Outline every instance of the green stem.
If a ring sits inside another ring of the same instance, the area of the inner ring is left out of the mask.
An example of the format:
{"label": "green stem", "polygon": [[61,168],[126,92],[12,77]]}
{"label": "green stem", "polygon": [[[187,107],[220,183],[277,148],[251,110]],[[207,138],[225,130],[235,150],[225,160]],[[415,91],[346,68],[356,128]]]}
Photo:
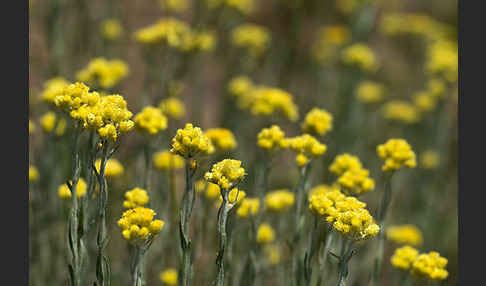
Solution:
{"label": "green stem", "polygon": [[225,189],[222,193],[223,201],[219,209],[218,214],[218,223],[219,245],[219,249],[216,261],[217,269],[217,273],[216,280],[214,286],[220,286],[224,285],[224,253],[227,246],[227,240],[228,240],[226,231],[228,214],[230,209],[228,195],[229,197],[229,191]]}
{"label": "green stem", "polygon": [[340,259],[339,264],[339,277],[337,282],[337,286],[344,286],[346,285],[346,281],[349,273],[348,264],[350,260],[355,253],[355,249],[353,247],[354,240],[353,242],[352,240],[348,242],[347,238],[343,237],[343,242],[342,246]]}
{"label": "green stem", "polygon": [[184,196],[182,202],[180,210],[180,221],[179,225],[181,246],[183,254],[182,260],[181,275],[182,286],[186,286],[191,285],[192,270],[191,251],[191,242],[188,235],[188,226],[194,205],[195,199],[194,189],[193,184],[193,176],[196,170],[191,170],[190,163],[191,163],[189,158],[186,162],[186,188]]}
{"label": "green stem", "polygon": [[318,286],[322,284],[322,277],[326,278],[326,267],[327,257],[329,253],[335,234],[335,233],[332,226],[329,226],[329,229],[327,234],[325,243],[320,260],[320,271],[319,276],[320,274]]}
{"label": "green stem", "polygon": [[134,251],[135,253],[134,258],[134,262],[132,266],[132,285],[135,286],[141,286],[144,284],[142,268],[145,251],[144,250],[139,248],[140,247],[135,247]]}
{"label": "green stem", "polygon": [[311,236],[309,238],[309,245],[308,249],[309,249],[305,256],[304,261],[304,272],[305,284],[306,286],[310,286],[311,282],[312,272],[312,259],[320,239],[319,234],[319,229],[318,218],[316,215],[314,218],[314,226],[312,230]]}

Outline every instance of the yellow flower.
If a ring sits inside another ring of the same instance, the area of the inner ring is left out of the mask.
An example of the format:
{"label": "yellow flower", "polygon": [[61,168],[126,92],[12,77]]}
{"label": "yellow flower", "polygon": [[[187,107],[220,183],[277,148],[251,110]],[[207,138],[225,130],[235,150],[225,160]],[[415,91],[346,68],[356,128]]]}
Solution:
{"label": "yellow flower", "polygon": [[102,21],[101,26],[101,32],[105,39],[110,40],[116,40],[120,38],[122,36],[123,32],[123,28],[119,20],[115,18],[109,18],[111,19],[106,19]]}
{"label": "yellow flower", "polygon": [[288,139],[285,138],[285,133],[281,130],[279,126],[273,125],[269,128],[265,128],[261,130],[258,134],[258,141],[257,143],[259,147],[270,152],[275,152],[281,149],[284,149],[288,147],[289,143]]}
{"label": "yellow flower", "polygon": [[[109,178],[113,178],[118,177],[124,173],[124,168],[122,164],[116,159],[115,158],[111,158],[106,162],[105,169],[105,176]],[[101,165],[101,159],[97,159],[95,162],[95,166],[98,173],[99,172]]]}
{"label": "yellow flower", "polygon": [[199,127],[193,127],[193,124],[187,123],[184,129],[178,129],[175,136],[172,140],[172,147],[170,151],[171,153],[180,155],[185,158],[192,158],[198,155],[206,155],[210,154],[214,152],[214,146],[212,145],[210,140],[203,132]]}
{"label": "yellow flower", "polygon": [[209,182],[219,185],[220,189],[227,190],[238,184],[245,176],[245,169],[241,167],[241,161],[237,160],[229,159],[225,159],[217,163],[212,166],[211,172],[205,172],[205,179]]}
{"label": "yellow flower", "polygon": [[351,33],[347,27],[340,25],[331,25],[320,28],[318,32],[318,37],[316,41],[312,47],[312,54],[314,58],[318,61],[322,63],[326,63],[335,58],[339,47],[349,42],[351,38]]}
{"label": "yellow flower", "polygon": [[413,102],[417,109],[422,112],[426,112],[430,111],[434,109],[437,103],[436,97],[435,97],[430,93],[427,91],[422,91],[415,93],[413,98]]}
{"label": "yellow flower", "polygon": [[168,268],[160,273],[159,276],[160,280],[165,284],[171,286],[176,286],[178,281],[178,274],[176,269],[172,268]]}
{"label": "yellow flower", "polygon": [[432,251],[427,254],[420,254],[414,262],[413,261],[411,272],[413,276],[417,279],[423,278],[433,280],[443,280],[447,278],[448,272],[445,268],[448,262],[446,258],[440,256],[439,252]]}
{"label": "yellow flower", "polygon": [[359,84],[359,85],[356,90],[356,98],[360,101],[366,104],[371,104],[379,102],[383,99],[384,93],[384,86],[378,83],[371,81],[364,81]]}
{"label": "yellow flower", "polygon": [[438,152],[434,150],[426,150],[421,154],[420,159],[421,163],[421,167],[425,169],[434,169],[438,167],[440,163],[440,156]]}
{"label": "yellow flower", "polygon": [[163,115],[161,110],[155,107],[148,106],[143,108],[141,112],[135,115],[134,119],[135,127],[137,130],[146,134],[153,135],[157,134],[161,131],[167,129],[167,118]]}
{"label": "yellow flower", "polygon": [[265,195],[264,201],[265,209],[275,212],[281,212],[289,209],[293,206],[295,199],[294,193],[286,189],[279,189],[281,190],[276,190],[269,192]]}
{"label": "yellow flower", "polygon": [[53,112],[47,112],[47,113],[42,116],[41,115],[40,122],[41,126],[44,132],[49,133],[54,129],[56,122],[56,114]]}
{"label": "yellow flower", "polygon": [[[221,196],[220,187],[216,184],[211,183],[207,183],[207,187],[205,195],[206,198],[211,201],[216,200],[217,198],[221,198],[219,199],[222,200]],[[241,199],[239,196],[239,200]]]}
{"label": "yellow flower", "polygon": [[185,107],[184,103],[180,100],[176,98],[172,97],[168,97],[170,98],[165,99],[160,102],[159,107],[164,115],[165,115],[171,118],[177,119],[181,119],[185,114]]}
{"label": "yellow flower", "polygon": [[36,167],[32,165],[29,165],[29,181],[37,181],[39,177],[39,173]]}
{"label": "yellow flower", "polygon": [[386,119],[405,123],[410,124],[417,123],[420,119],[420,114],[417,108],[413,105],[405,101],[397,100],[392,100],[388,102],[383,106],[383,115]]}
{"label": "yellow flower", "polygon": [[122,230],[122,234],[125,239],[135,246],[140,247],[149,243],[162,229],[164,225],[164,221],[156,219],[154,221],[154,216],[157,214],[152,209],[139,206],[135,208],[125,211],[122,216],[118,221],[118,225]]}
{"label": "yellow flower", "polygon": [[188,0],[160,0],[158,1],[161,8],[166,9],[169,11],[175,12],[179,13],[187,11],[189,7],[189,3]]}
{"label": "yellow flower", "polygon": [[253,83],[249,77],[245,76],[237,76],[233,78],[232,78],[230,82],[228,84],[228,90],[231,95],[238,97],[238,98],[247,94],[254,88]]}
{"label": "yellow flower", "polygon": [[317,158],[323,155],[327,149],[327,147],[325,144],[321,144],[317,139],[312,136],[308,134],[303,135],[299,136],[289,139],[289,147],[298,154],[297,155],[296,160],[299,167],[302,167],[310,162],[311,158]]}
{"label": "yellow flower", "polygon": [[126,208],[134,208],[139,206],[143,206],[149,202],[149,197],[146,190],[137,187],[131,190],[130,190],[125,193],[125,199],[126,199],[123,203],[123,207]]}
{"label": "yellow flower", "polygon": [[[228,195],[228,199],[230,206],[235,205],[240,205],[245,201],[246,197],[246,192],[243,190],[236,188],[232,188]],[[223,198],[219,192],[219,204],[217,203],[214,205],[218,208],[223,201]],[[238,199],[237,197],[238,194]]]}
{"label": "yellow flower", "polygon": [[422,243],[422,233],[417,227],[413,225],[408,224],[406,225],[401,225],[391,226],[387,228],[386,233],[387,240],[391,240],[399,244],[409,244],[415,246],[420,246]]}
{"label": "yellow flower", "polygon": [[358,157],[352,155],[348,153],[343,153],[343,154],[336,156],[334,160],[331,164],[329,168],[329,171],[338,175],[342,175],[344,173],[349,170],[360,169],[362,168],[362,165]]}
{"label": "yellow flower", "polygon": [[325,110],[317,108],[313,108],[306,116],[301,126],[303,131],[313,135],[317,135],[324,136],[328,132],[332,130],[333,123],[333,118],[331,114]]}
{"label": "yellow flower", "polygon": [[35,131],[36,127],[34,123],[29,119],[29,134],[33,133]]}
{"label": "yellow flower", "polygon": [[397,249],[395,251],[391,258],[391,264],[395,267],[403,270],[407,270],[411,268],[412,265],[417,258],[419,254],[418,250],[412,247],[407,245]]}
{"label": "yellow flower", "polygon": [[426,90],[433,96],[437,98],[443,98],[446,94],[446,85],[444,81],[442,79],[438,78],[433,78],[427,81],[427,88]]}
{"label": "yellow flower", "polygon": [[44,83],[44,89],[40,94],[41,99],[46,102],[49,103],[54,104],[54,100],[57,95],[66,87],[70,84],[65,79],[61,77],[56,77],[49,80]]}
{"label": "yellow flower", "polygon": [[366,192],[372,191],[375,186],[373,178],[369,178],[369,171],[360,167],[359,169],[351,169],[344,172],[337,180],[337,182],[341,189],[344,194],[349,195],[354,195],[356,196]]}
{"label": "yellow flower", "polygon": [[179,50],[183,50],[187,49],[188,40],[192,37],[192,32],[188,24],[175,18],[171,17],[167,17],[165,18],[159,19],[156,23],[147,27],[137,30],[135,34],[135,39],[139,42],[143,44],[150,45],[156,45],[160,44],[168,46]]}
{"label": "yellow flower", "polygon": [[170,151],[166,150],[161,150],[163,151],[156,152],[153,156],[153,163],[156,168],[162,171],[167,171],[173,169],[180,169],[184,167],[185,165],[185,160],[181,156],[174,154],[170,153]]}
{"label": "yellow flower", "polygon": [[88,84],[93,84],[99,86],[103,88],[111,88],[118,84],[121,80],[127,76],[129,71],[127,64],[121,60],[117,59],[111,60],[107,60],[104,58],[96,58],[91,60],[86,67],[78,72],[76,76],[77,80],[84,82]]}
{"label": "yellow flower", "polygon": [[216,150],[223,151],[231,150],[236,148],[237,144],[237,143],[232,132],[228,129],[222,128],[214,128],[212,129],[208,129],[205,133],[205,134],[211,141],[211,142],[216,149]]}
{"label": "yellow flower", "polygon": [[450,41],[444,40],[436,41],[427,48],[427,57],[425,65],[425,71],[430,74],[442,76],[450,82],[456,82],[458,75],[458,52],[457,43]]}
{"label": "yellow flower", "polygon": [[270,35],[266,27],[254,24],[243,24],[233,29],[231,36],[232,42],[235,46],[247,49],[251,55],[256,56],[260,55],[268,48],[270,41]]}
{"label": "yellow flower", "polygon": [[268,244],[270,245],[266,245],[263,249],[265,255],[270,264],[275,265],[279,263],[281,258],[280,252],[281,252],[279,247],[275,244]]}
{"label": "yellow flower", "polygon": [[[86,195],[87,189],[87,185],[83,178],[79,178],[76,189],[76,194],[77,198],[80,198]],[[70,199],[72,195],[72,194],[69,188],[66,184],[63,184],[58,187],[58,194],[60,198],[65,199]],[[68,181],[72,184],[72,180]]]}
{"label": "yellow flower", "polygon": [[238,208],[237,213],[238,216],[243,218],[247,218],[248,216],[253,215],[252,216],[258,213],[260,202],[258,198],[245,198],[242,202],[240,207]]}
{"label": "yellow flower", "polygon": [[262,86],[258,86],[250,91],[247,95],[243,96],[244,100],[249,105],[241,106],[239,108],[247,109],[254,115],[258,115],[269,116],[275,114],[281,114],[291,121],[295,121],[299,118],[298,107],[293,101],[292,94],[289,93],[281,89],[277,88]]}
{"label": "yellow flower", "polygon": [[259,227],[257,233],[257,242],[260,244],[264,244],[273,242],[275,239],[275,232],[272,227],[268,224],[266,223],[262,223]]}
{"label": "yellow flower", "polygon": [[384,144],[380,144],[377,148],[377,152],[380,158],[385,161],[384,165],[382,167],[383,171],[397,170],[403,167],[414,168],[416,165],[416,156],[411,147],[406,140],[402,139],[390,139]]}
{"label": "yellow flower", "polygon": [[378,70],[378,63],[375,55],[373,51],[366,45],[362,43],[356,43],[346,48],[342,51],[341,58],[344,64],[358,67],[358,68],[368,72],[374,72]]}

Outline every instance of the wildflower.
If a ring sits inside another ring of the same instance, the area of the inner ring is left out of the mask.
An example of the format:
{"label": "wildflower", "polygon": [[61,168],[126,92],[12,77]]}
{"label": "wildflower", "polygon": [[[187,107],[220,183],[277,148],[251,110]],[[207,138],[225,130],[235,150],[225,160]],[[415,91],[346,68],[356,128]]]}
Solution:
{"label": "wildflower", "polygon": [[433,110],[435,107],[437,102],[435,97],[427,91],[421,91],[414,94],[413,101],[414,104],[419,111],[426,112]]}
{"label": "wildflower", "polygon": [[170,153],[179,155],[185,158],[192,158],[198,155],[206,155],[210,154],[214,152],[214,147],[210,140],[207,136],[203,134],[202,130],[198,127],[193,127],[193,124],[187,123],[184,129],[178,129],[175,136],[172,140],[172,148],[170,149]]}
{"label": "wildflower", "polygon": [[238,47],[246,48],[252,56],[258,56],[262,54],[268,47],[270,42],[270,35],[268,31],[265,27],[254,24],[242,24],[234,29],[231,35],[233,44]]}
{"label": "wildflower", "polygon": [[457,43],[451,42],[452,41],[440,40],[442,41],[437,41],[429,46],[427,49],[427,57],[425,67],[425,71],[430,74],[442,76],[451,83],[457,81],[458,73],[458,56]]}
{"label": "wildflower", "polygon": [[44,132],[49,133],[54,129],[56,122],[56,114],[53,112],[47,112],[47,113],[42,116],[41,115],[40,122],[41,126]]}
{"label": "wildflower", "polygon": [[139,113],[135,115],[134,119],[135,127],[138,131],[145,133],[145,134],[154,135],[167,128],[167,118],[163,115],[161,110],[155,107],[147,106]]}
{"label": "wildflower", "polygon": [[235,149],[237,145],[237,143],[232,132],[228,129],[222,128],[214,128],[212,129],[208,129],[205,133],[205,134],[211,141],[211,142],[216,149],[216,150],[225,151]]}
{"label": "wildflower", "polygon": [[348,43],[351,38],[351,33],[347,27],[340,25],[332,25],[320,28],[318,33],[318,37],[316,41],[312,47],[312,54],[315,59],[322,63],[325,63],[336,58],[338,48],[347,43]]}
{"label": "wildflower", "polygon": [[171,17],[167,17],[158,20],[155,24],[149,26],[136,31],[135,35],[135,39],[139,42],[143,44],[150,45],[157,45],[162,44],[180,50],[184,49],[184,45],[187,45],[188,38],[192,36],[192,32],[189,26],[185,23],[175,18]]}
{"label": "wildflower", "polygon": [[433,280],[443,280],[447,278],[448,272],[445,268],[448,262],[446,258],[440,256],[439,252],[432,251],[427,254],[420,254],[414,262],[413,262],[411,270],[412,275],[417,279],[423,278]]}
{"label": "wildflower", "polygon": [[176,286],[178,281],[178,274],[176,269],[172,268],[168,268],[160,273],[159,276],[160,280],[165,284],[171,286]]}
{"label": "wildflower", "polygon": [[[106,160],[105,171],[104,173],[107,178],[113,178],[118,177],[124,173],[124,168],[122,164],[116,159],[114,158],[113,158]],[[101,159],[97,159],[95,162],[95,167],[98,173],[100,171],[101,163]]]}
{"label": "wildflower", "polygon": [[384,165],[382,167],[383,171],[397,170],[403,167],[414,168],[416,165],[416,156],[411,147],[404,139],[390,139],[384,144],[380,144],[377,148],[377,152],[380,158],[385,161]]}
{"label": "wildflower", "polygon": [[314,135],[318,135],[323,136],[332,129],[332,123],[333,118],[331,114],[325,110],[317,108],[313,108],[306,116],[301,126],[304,132]]}
{"label": "wildflower", "polygon": [[387,240],[391,240],[399,244],[409,244],[415,246],[420,246],[422,243],[422,233],[417,227],[413,225],[408,224],[406,225],[401,225],[391,226],[387,228],[386,233]]}
{"label": "wildflower", "polygon": [[339,190],[337,187],[337,185],[332,185],[332,186],[324,184],[320,184],[310,189],[308,196],[309,201],[311,197],[315,195],[322,194],[335,190]]}
{"label": "wildflower", "polygon": [[[87,185],[83,178],[79,178],[76,189],[76,195],[79,199],[80,198],[86,195],[87,189]],[[70,199],[72,195],[71,191],[67,185],[63,184],[59,186],[58,190],[58,194],[60,198],[65,199]],[[69,183],[72,184],[72,182],[70,179]]]}
{"label": "wildflower", "polygon": [[159,107],[164,115],[165,115],[171,118],[177,119],[181,119],[185,114],[185,108],[184,103],[180,100],[176,98],[172,97],[168,97],[170,98],[165,99],[160,102]]}
{"label": "wildflower", "polygon": [[192,33],[192,37],[189,38],[189,43],[187,47],[186,48],[187,51],[202,52],[208,52],[214,50],[214,49],[216,45],[216,37],[214,32],[210,31],[196,31]]}
{"label": "wildflower", "polygon": [[[169,11],[178,13],[185,12],[189,8],[189,4],[188,0],[159,0],[159,5],[160,7]],[[168,284],[171,285],[173,284]]]}
{"label": "wildflower", "polygon": [[279,190],[275,190],[270,192],[265,196],[264,201],[265,209],[275,212],[282,212],[289,209],[293,206],[295,200],[295,196],[293,192],[291,192],[287,189],[281,189]]}
{"label": "wildflower", "polygon": [[293,101],[292,94],[278,88],[260,86],[251,90],[248,95],[245,96],[245,101],[249,102],[247,107],[253,115],[261,115],[268,116],[279,113],[286,117],[289,121],[296,121],[299,117],[297,105]]}
{"label": "wildflower", "polygon": [[405,101],[397,100],[391,100],[384,105],[383,110],[383,114],[385,118],[391,120],[405,123],[410,124],[417,123],[420,119],[420,114],[417,108],[413,105]]}
{"label": "wildflower", "polygon": [[49,80],[44,83],[44,89],[40,94],[41,99],[46,102],[52,104],[54,104],[54,100],[57,95],[66,87],[70,84],[65,79],[61,77],[56,77]]}
{"label": "wildflower", "polygon": [[275,232],[272,227],[268,224],[266,223],[262,223],[259,227],[257,233],[257,242],[260,244],[265,244],[273,242],[275,239]]}
{"label": "wildflower", "polygon": [[232,78],[230,82],[228,84],[228,90],[230,94],[234,96],[239,98],[239,97],[243,96],[248,93],[254,88],[253,83],[249,77],[245,76],[237,76],[233,78]]}
{"label": "wildflower", "polygon": [[400,248],[396,249],[394,253],[391,258],[391,264],[395,267],[403,270],[407,270],[411,268],[412,265],[417,258],[419,254],[418,250],[410,246],[407,245]]}
{"label": "wildflower", "polygon": [[371,81],[362,81],[358,86],[356,90],[356,98],[360,101],[366,104],[371,104],[379,102],[383,99],[384,92],[384,88],[381,84]]}
{"label": "wildflower", "polygon": [[181,156],[174,154],[167,150],[161,150],[163,151],[156,152],[153,156],[153,165],[158,169],[162,171],[167,171],[173,169],[177,170],[182,168],[185,166],[185,162],[183,158]]}
{"label": "wildflower", "polygon": [[258,134],[258,141],[257,143],[259,147],[263,149],[273,153],[281,149],[284,149],[288,147],[289,143],[288,139],[285,138],[285,133],[281,130],[279,126],[273,125],[269,128],[265,128],[261,130]]}
{"label": "wildflower", "polygon": [[96,58],[91,60],[86,67],[78,72],[76,76],[77,79],[88,84],[93,84],[108,89],[113,87],[117,84],[124,78],[128,75],[128,67],[126,63],[121,60],[117,59],[111,60],[107,60],[104,58]]}
{"label": "wildflower", "polygon": [[267,259],[270,264],[275,265],[279,263],[281,259],[280,250],[280,248],[275,244],[268,244],[270,245],[266,245],[263,249],[263,251]]}
{"label": "wildflower", "polygon": [[368,192],[374,189],[375,184],[373,179],[369,177],[369,171],[360,167],[359,169],[351,169],[345,172],[338,178],[337,182],[341,189],[344,194],[349,195],[359,195],[365,192]]}
{"label": "wildflower", "polygon": [[37,181],[39,177],[39,173],[36,167],[32,165],[29,165],[29,181]]}
{"label": "wildflower", "polygon": [[440,163],[440,156],[438,152],[434,150],[427,150],[422,153],[420,157],[421,167],[425,169],[434,169],[438,167]]}
{"label": "wildflower", "polygon": [[443,98],[446,94],[446,85],[444,81],[442,79],[438,78],[433,78],[429,80],[428,81],[426,85],[426,90],[433,96],[439,98]]}
{"label": "wildflower", "polygon": [[[218,199],[216,198],[221,198],[221,194],[220,187],[216,184],[211,183],[207,183],[207,187],[205,195],[206,198],[211,201]],[[239,200],[241,199],[240,197]]]}
{"label": "wildflower", "polygon": [[117,40],[122,36],[123,32],[123,28],[119,20],[115,18],[109,18],[111,19],[106,19],[101,22],[100,29],[102,34],[105,39],[110,40],[112,41]]}
{"label": "wildflower", "polygon": [[375,72],[378,68],[378,63],[375,55],[373,51],[366,45],[362,43],[356,43],[346,48],[342,51],[341,58],[344,64],[355,66],[365,71],[370,72]]}
{"label": "wildflower", "polygon": [[149,197],[146,190],[137,187],[131,190],[130,190],[125,193],[125,199],[126,199],[123,203],[123,207],[127,208],[128,209],[146,205],[149,201]]}
{"label": "wildflower", "polygon": [[[228,195],[228,199],[229,205],[230,207],[238,205],[241,205],[246,199],[246,192],[243,190],[236,188],[232,188]],[[221,193],[219,193],[219,202],[221,203],[223,202],[223,198],[221,195]],[[219,204],[216,204],[216,207],[219,207]]]}
{"label": "wildflower", "polygon": [[225,159],[217,163],[212,166],[211,172],[206,172],[205,179],[209,182],[219,185],[223,190],[227,190],[238,184],[245,176],[245,170],[241,166],[241,161],[237,160],[229,159]]}
{"label": "wildflower", "polygon": [[29,118],[29,134],[33,134],[31,133],[35,132],[36,126]]}
{"label": "wildflower", "polygon": [[316,139],[312,136],[308,134],[303,135],[299,136],[289,139],[289,147],[294,151],[298,153],[296,159],[298,166],[302,167],[310,162],[311,158],[316,158],[322,156],[325,152],[327,148],[326,144],[322,144]]}
{"label": "wildflower", "polygon": [[352,155],[348,153],[343,153],[343,154],[336,156],[334,160],[331,164],[329,168],[329,171],[338,175],[341,175],[347,171],[352,170],[361,169],[362,165],[358,157]]}
{"label": "wildflower", "polygon": [[260,202],[258,198],[250,198],[246,197],[242,202],[240,206],[237,211],[237,214],[239,217],[246,218],[251,215],[252,216],[258,213]]}
{"label": "wildflower", "polygon": [[135,208],[125,211],[122,216],[118,221],[118,225],[122,230],[122,236],[132,244],[139,247],[149,244],[153,239],[162,229],[165,223],[161,220],[157,219],[154,220],[154,216],[157,214],[152,209],[139,206]]}

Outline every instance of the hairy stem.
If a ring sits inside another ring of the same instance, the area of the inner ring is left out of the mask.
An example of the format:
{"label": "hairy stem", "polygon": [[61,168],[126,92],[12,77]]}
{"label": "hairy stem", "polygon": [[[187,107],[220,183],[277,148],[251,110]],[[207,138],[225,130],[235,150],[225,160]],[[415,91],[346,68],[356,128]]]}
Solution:
{"label": "hairy stem", "polygon": [[190,160],[186,160],[186,188],[184,196],[182,202],[180,210],[180,223],[179,223],[181,247],[183,253],[181,271],[181,276],[182,286],[186,286],[191,285],[192,270],[191,251],[191,242],[189,238],[188,231],[188,226],[194,205],[195,199],[194,189],[193,184],[193,180],[194,170],[191,170],[190,164]]}

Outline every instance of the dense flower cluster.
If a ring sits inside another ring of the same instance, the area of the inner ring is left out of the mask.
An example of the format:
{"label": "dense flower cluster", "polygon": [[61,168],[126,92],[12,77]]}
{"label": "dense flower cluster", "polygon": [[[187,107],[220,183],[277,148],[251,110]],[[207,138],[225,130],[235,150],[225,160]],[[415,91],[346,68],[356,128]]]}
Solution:
{"label": "dense flower cluster", "polygon": [[268,151],[275,152],[281,149],[284,149],[288,147],[289,143],[288,139],[285,138],[285,133],[281,130],[279,126],[273,125],[269,128],[265,128],[261,130],[258,134],[257,145],[261,148]]}
{"label": "dense flower cluster", "polygon": [[[106,162],[105,169],[105,176],[108,178],[112,177],[113,178],[118,177],[124,173],[124,167],[117,159],[111,158]],[[95,162],[95,167],[98,173],[100,171],[101,163],[101,159],[97,159]]]}
{"label": "dense flower cluster", "polygon": [[336,156],[332,164],[330,165],[329,170],[335,174],[339,175],[337,182],[342,192],[347,195],[358,195],[364,192],[370,191],[374,189],[374,180],[369,177],[369,171],[363,168],[361,163],[358,157],[346,153]]}
{"label": "dense flower cluster", "polygon": [[237,160],[229,159],[225,159],[217,163],[212,166],[211,172],[205,172],[205,179],[209,182],[219,185],[223,190],[227,190],[238,184],[245,176],[245,169],[241,167],[241,161]]}
{"label": "dense flower cluster", "polygon": [[264,201],[265,209],[270,211],[277,212],[281,212],[289,209],[293,206],[295,199],[294,193],[286,189],[279,190],[275,190],[270,192],[265,196]]}
{"label": "dense flower cluster", "polygon": [[[85,196],[87,192],[87,185],[84,179],[83,178],[79,178],[76,189],[76,194],[77,198],[80,198]],[[58,187],[58,196],[62,199],[70,199],[72,195],[71,191],[67,185],[68,184],[63,184]],[[72,184],[72,180],[68,181]]]}
{"label": "dense flower cluster", "polygon": [[166,171],[174,169],[180,169],[184,167],[185,165],[185,159],[180,156],[176,154],[172,154],[169,150],[163,150],[158,152],[154,153],[153,158],[153,163],[154,167],[162,171]]}
{"label": "dense flower cluster", "polygon": [[44,89],[40,94],[40,98],[44,101],[48,103],[54,104],[54,101],[57,95],[59,95],[63,90],[63,89],[69,85],[68,81],[61,77],[56,77],[49,80],[44,83]]}
{"label": "dense flower cluster", "polygon": [[342,52],[341,57],[342,62],[345,64],[357,67],[365,71],[370,72],[374,72],[379,68],[378,63],[374,52],[366,45],[362,43],[357,43],[345,48]]}
{"label": "dense flower cluster", "polygon": [[403,270],[407,270],[410,269],[413,263],[417,258],[419,254],[418,250],[410,246],[407,245],[400,248],[396,249],[394,253],[391,258],[391,264],[395,267]]}
{"label": "dense flower cluster", "polygon": [[251,13],[254,9],[255,5],[255,0],[206,0],[209,8],[213,9],[221,6],[224,5],[230,8],[232,8],[236,10],[245,15],[247,15]]}
{"label": "dense flower cluster", "polygon": [[139,131],[146,134],[153,135],[157,134],[161,131],[167,129],[167,118],[163,115],[161,110],[159,108],[148,106],[143,108],[143,110],[134,116],[135,128]]}
{"label": "dense flower cluster", "polygon": [[193,124],[187,123],[184,129],[178,129],[175,136],[172,140],[172,147],[170,150],[171,153],[180,155],[185,158],[192,158],[198,155],[206,155],[210,154],[214,152],[214,147],[209,139],[203,132],[199,127],[193,127]]}
{"label": "dense flower cluster", "polygon": [[422,90],[424,91],[419,91],[413,94],[413,103],[417,109],[421,112],[427,112],[433,110],[436,106],[437,102],[437,98],[428,91],[426,90]]}
{"label": "dense flower cluster", "polygon": [[29,165],[29,181],[37,181],[39,177],[39,173],[36,167],[32,165]]}
{"label": "dense flower cluster", "polygon": [[67,123],[65,119],[63,118],[58,119],[55,113],[50,111],[50,112],[45,113],[44,115],[40,117],[40,124],[44,132],[49,133],[53,132],[54,134],[58,136],[62,136],[64,134],[66,127]]}
{"label": "dense flower cluster", "polygon": [[220,197],[220,188],[217,184],[209,183],[205,180],[204,179],[197,181],[195,184],[195,189],[197,193],[204,193],[205,198],[209,200],[209,201],[213,201]]}
{"label": "dense flower cluster", "polygon": [[245,101],[244,105],[240,99],[240,107],[247,109],[254,115],[261,115],[268,116],[276,114],[281,114],[290,121],[295,121],[299,118],[298,107],[293,101],[292,93],[291,94],[281,89],[267,86],[258,86],[254,88],[241,99]]}
{"label": "dense flower cluster", "polygon": [[179,119],[181,119],[185,114],[185,107],[184,103],[180,100],[176,98],[172,97],[163,100],[159,103],[159,107],[164,115],[170,118]]}
{"label": "dense flower cluster", "polygon": [[349,170],[356,169],[361,169],[362,165],[358,157],[352,155],[348,153],[343,153],[343,154],[336,156],[334,160],[331,164],[329,168],[330,171],[338,175],[342,175],[344,173]]}
{"label": "dense flower cluster", "polygon": [[102,21],[100,27],[101,32],[104,38],[108,40],[113,41],[118,39],[122,36],[123,32],[123,28],[119,20],[115,18],[110,18]]}
{"label": "dense flower cluster", "polygon": [[303,135],[292,138],[289,139],[289,147],[297,153],[296,160],[299,167],[303,166],[310,162],[311,158],[315,158],[319,157],[323,155],[327,149],[327,147],[325,144],[321,144],[317,139],[312,136],[308,134],[303,134]]}
{"label": "dense flower cluster", "polygon": [[275,239],[275,232],[272,227],[268,224],[266,223],[262,223],[259,227],[257,231],[257,242],[260,244],[264,244],[273,242]]}
{"label": "dense flower cluster", "polygon": [[270,43],[270,34],[266,27],[254,24],[242,24],[234,29],[231,35],[233,44],[238,47],[246,48],[250,54],[254,56],[258,56],[262,54],[268,47]]}
{"label": "dense flower cluster", "polygon": [[414,105],[407,102],[408,101],[396,100],[391,100],[384,105],[382,110],[384,118],[390,120],[404,123],[409,124],[417,123],[420,119],[420,113],[418,109]]}
{"label": "dense flower cluster", "polygon": [[407,224],[403,225],[392,226],[388,227],[386,231],[386,236],[388,240],[391,240],[399,244],[409,244],[415,246],[420,246],[422,243],[422,234],[420,230],[414,225]]}
{"label": "dense flower cluster", "polygon": [[434,150],[427,150],[423,152],[422,152],[420,156],[420,159],[421,167],[425,169],[435,169],[439,166],[440,162],[440,156],[438,152]]}
{"label": "dense flower cluster", "polygon": [[328,132],[332,130],[333,124],[333,118],[330,113],[323,109],[318,108],[314,108],[310,111],[309,111],[305,117],[304,121],[301,126],[304,132],[314,135],[318,135],[323,136]]}
{"label": "dense flower cluster", "polygon": [[348,43],[351,38],[351,33],[347,27],[340,25],[331,25],[320,28],[318,32],[318,36],[316,41],[312,47],[312,54],[314,58],[318,61],[322,63],[327,63],[336,58],[338,52],[338,48],[347,43]]}
{"label": "dense flower cluster", "polygon": [[131,190],[130,190],[125,193],[125,200],[123,203],[123,207],[129,209],[137,207],[146,205],[149,201],[149,197],[146,190],[137,187]]}
{"label": "dense flower cluster", "polygon": [[381,84],[371,81],[365,80],[367,81],[362,81],[358,86],[356,90],[356,98],[360,101],[366,104],[371,104],[380,102],[383,99],[384,95],[384,86]]}
{"label": "dense flower cluster", "polygon": [[254,84],[250,78],[246,76],[241,75],[233,78],[232,78],[228,84],[228,90],[230,94],[238,98],[242,97],[247,94],[254,88]]}
{"label": "dense flower cluster", "polygon": [[446,258],[440,256],[439,252],[431,251],[432,252],[421,254],[419,255],[412,265],[411,272],[413,276],[417,279],[424,279],[422,278],[433,280],[442,280],[447,278],[449,272],[445,268],[448,262]]}
{"label": "dense flower cluster", "polygon": [[211,142],[216,149],[216,150],[223,151],[232,150],[236,148],[237,144],[236,140],[231,130],[223,128],[212,128],[214,129],[210,129],[206,130],[205,134],[211,141]]}
{"label": "dense flower cluster", "polygon": [[127,64],[121,60],[117,59],[111,60],[107,60],[104,58],[96,58],[91,60],[85,68],[78,72],[76,76],[77,80],[81,81],[87,84],[93,85],[108,89],[113,87],[118,84],[121,80],[127,76],[129,70]]}
{"label": "dense flower cluster", "polygon": [[385,161],[384,165],[382,167],[383,171],[397,170],[403,167],[414,168],[416,165],[416,156],[411,147],[406,140],[402,139],[390,139],[384,144],[380,144],[377,148],[377,152],[380,158]]}
{"label": "dense flower cluster", "polygon": [[162,229],[164,225],[164,221],[158,219],[154,219],[155,214],[156,215],[155,211],[149,208],[141,207],[135,207],[137,208],[130,209],[124,212],[122,216],[118,221],[118,225],[122,230],[122,236],[132,244],[139,247],[144,245],[152,240]]}
{"label": "dense flower cluster", "polygon": [[167,268],[169,269],[166,269],[159,274],[159,277],[162,283],[169,286],[176,286],[178,281],[178,273],[176,269],[172,268]]}
{"label": "dense flower cluster", "polygon": [[434,43],[430,45],[427,49],[427,59],[425,65],[425,71],[433,75],[438,75],[443,77],[450,82],[456,82],[458,75],[458,50],[457,43],[450,41],[446,40],[442,40]]}
{"label": "dense flower cluster", "polygon": [[242,201],[240,206],[237,211],[237,215],[240,217],[245,218],[249,217],[250,215],[252,216],[258,213],[260,202],[258,198],[249,198],[247,197]]}

